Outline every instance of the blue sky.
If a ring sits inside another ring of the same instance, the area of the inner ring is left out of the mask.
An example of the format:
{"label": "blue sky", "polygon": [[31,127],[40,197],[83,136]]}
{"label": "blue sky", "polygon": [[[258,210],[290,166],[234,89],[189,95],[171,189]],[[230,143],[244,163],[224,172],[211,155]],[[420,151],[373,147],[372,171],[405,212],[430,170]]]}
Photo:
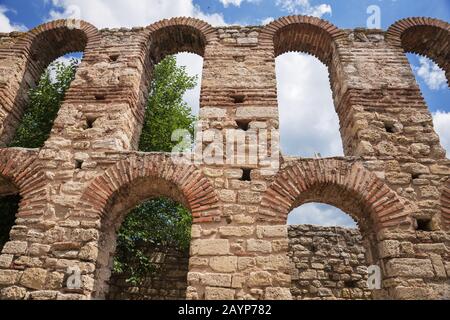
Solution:
{"label": "blue sky", "polygon": [[[386,29],[394,22],[405,17],[420,16],[434,17],[446,21],[450,21],[450,0],[270,0],[0,0],[0,32],[9,32],[15,30],[27,30],[49,20],[60,18],[80,18],[89,22],[100,28],[142,26],[148,25],[158,20],[175,16],[193,16],[204,20],[214,25],[235,24],[248,25],[258,25],[288,14],[311,14],[327,20],[341,28],[365,27],[368,16],[367,9],[371,4],[381,7],[381,29]],[[282,149],[284,153],[292,155],[310,157],[317,152],[325,156],[342,156],[342,145],[340,140],[338,121],[333,107],[327,69],[316,59],[310,56],[293,53],[277,57],[277,71]],[[407,55],[425,99],[433,115],[436,130],[440,136],[442,145],[450,152],[450,91],[445,81],[445,75],[430,61],[414,55]],[[332,208],[324,205],[311,204],[302,207],[290,216],[290,223],[337,224],[347,226],[354,226],[347,216]],[[196,55],[180,54],[178,58],[179,65],[185,65],[191,74],[201,74],[202,59]],[[184,97],[192,107],[194,113],[198,112],[198,104],[200,87],[195,88]],[[317,108],[320,108],[321,119],[317,119]],[[303,112],[296,112],[300,107]]]}

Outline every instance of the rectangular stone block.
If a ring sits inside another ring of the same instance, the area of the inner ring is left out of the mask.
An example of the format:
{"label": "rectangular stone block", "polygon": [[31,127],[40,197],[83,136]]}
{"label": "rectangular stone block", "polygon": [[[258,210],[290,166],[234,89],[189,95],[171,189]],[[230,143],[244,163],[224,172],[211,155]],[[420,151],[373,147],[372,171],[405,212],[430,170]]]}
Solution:
{"label": "rectangular stone block", "polygon": [[10,241],[6,243],[3,248],[2,253],[6,254],[10,254],[19,255],[24,254],[26,251],[28,246],[27,242],[23,241]]}
{"label": "rectangular stone block", "polygon": [[212,273],[206,273],[201,275],[201,283],[204,285],[214,287],[229,287],[231,286],[231,282],[232,276],[229,274],[222,274],[216,273],[218,274]]}
{"label": "rectangular stone block", "polygon": [[272,252],[272,245],[270,241],[261,240],[249,239],[251,240],[247,240],[247,251],[252,252],[268,253]]}
{"label": "rectangular stone block", "polygon": [[273,118],[277,118],[278,116],[278,112],[277,108],[271,107],[239,107],[236,112],[236,117],[239,119],[256,119]]}
{"label": "rectangular stone block", "polygon": [[209,264],[211,268],[212,269],[217,272],[221,272],[228,273],[235,272],[237,269],[237,257],[233,256],[223,256],[221,257],[214,257],[210,259]]}
{"label": "rectangular stone block", "polygon": [[247,237],[253,234],[254,228],[252,227],[220,227],[219,230],[219,234],[223,237]]}
{"label": "rectangular stone block", "polygon": [[230,252],[230,245],[228,240],[224,239],[200,239],[192,242],[191,251],[192,255],[196,255],[205,256],[209,255],[213,256],[224,255],[228,255]]}
{"label": "rectangular stone block", "polygon": [[206,287],[205,294],[205,299],[208,300],[234,300],[235,296],[235,290],[231,289],[222,288]]}
{"label": "rectangular stone block", "polygon": [[402,258],[395,258],[390,260],[386,264],[389,276],[395,276],[417,278],[432,278],[435,276],[432,264],[430,260],[426,259]]}
{"label": "rectangular stone block", "polygon": [[260,238],[287,238],[287,226],[283,225],[279,225],[281,226],[258,226],[257,229],[257,237]]}
{"label": "rectangular stone block", "polygon": [[16,282],[20,273],[19,271],[11,270],[0,270],[0,285],[5,286],[7,286],[14,285]]}
{"label": "rectangular stone block", "polygon": [[47,272],[45,269],[37,268],[29,268],[24,271],[22,275],[19,283],[26,287],[31,289],[40,290],[44,289],[45,281],[46,283]]}

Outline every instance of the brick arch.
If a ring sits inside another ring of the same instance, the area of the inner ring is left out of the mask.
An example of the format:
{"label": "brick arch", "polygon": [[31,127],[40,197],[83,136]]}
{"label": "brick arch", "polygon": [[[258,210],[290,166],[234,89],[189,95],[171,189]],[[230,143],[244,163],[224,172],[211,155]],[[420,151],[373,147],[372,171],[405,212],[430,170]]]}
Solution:
{"label": "brick arch", "polygon": [[43,212],[45,206],[36,198],[45,196],[46,192],[46,179],[42,169],[38,162],[38,150],[11,148],[7,149],[0,149],[0,175],[2,176],[5,189],[1,188],[4,194],[17,194],[21,196],[20,206],[18,216],[38,215]]}
{"label": "brick arch", "polygon": [[96,264],[94,287],[92,297],[101,299],[105,298],[109,290],[108,283],[112,266],[112,257],[116,250],[117,233],[123,220],[128,212],[141,202],[154,197],[167,196],[181,203],[191,211],[195,223],[202,222],[216,221],[220,219],[220,213],[218,206],[218,199],[212,186],[209,181],[200,170],[189,164],[175,164],[172,160],[170,154],[148,154],[144,155],[133,155],[124,160],[119,161],[94,180],[87,188],[80,201],[80,212],[84,215],[89,214],[101,217],[100,234],[98,247],[99,249]]}
{"label": "brick arch", "polygon": [[[28,91],[38,82],[41,75],[50,63],[59,57],[69,53],[81,51],[88,52],[93,48],[97,47],[101,37],[97,29],[89,23],[78,20],[57,20],[40,25],[27,32],[21,34],[14,45],[10,48],[6,54],[7,58],[21,59],[20,63],[21,73],[17,83],[10,84],[5,87],[0,86],[0,102],[2,114],[6,115],[3,119],[3,126],[4,130],[0,139],[0,144],[8,144],[12,139],[26,107],[28,102]],[[88,59],[88,53],[83,59]]]}
{"label": "brick arch", "polygon": [[265,26],[262,30],[259,37],[261,44],[270,45],[274,46],[275,57],[287,52],[302,52],[310,54],[316,57],[326,65],[330,66],[335,49],[335,43],[340,39],[345,38],[345,33],[329,22],[315,17],[307,16],[287,16],[279,19]]}
{"label": "brick arch", "polygon": [[[220,213],[218,209],[218,199],[213,187],[210,182],[199,169],[189,164],[175,164],[172,160],[170,154],[149,154],[140,156],[132,156],[124,160],[118,162],[92,181],[82,196],[80,202],[80,207],[86,209],[85,212],[90,212],[95,215],[106,216],[115,196],[122,191],[128,189],[135,183],[139,183],[144,180],[150,181],[155,180],[155,183],[166,183],[168,188],[175,188],[172,191],[176,193],[175,199],[183,203],[191,212],[194,218],[194,222],[201,222],[216,221],[220,219]],[[157,196],[171,196],[174,194],[167,194],[163,192]],[[149,194],[145,196],[148,198],[153,194]],[[144,197],[141,201],[147,200]]]}
{"label": "brick arch", "polygon": [[444,227],[446,230],[450,230],[450,178],[446,180],[446,184],[443,190],[441,197],[442,217],[442,223]]}
{"label": "brick arch", "polygon": [[324,159],[322,160],[300,160],[288,164],[278,173],[273,182],[263,197],[262,204],[264,208],[261,213],[260,218],[264,220],[271,219],[285,223],[290,211],[303,204],[310,202],[320,202],[336,206],[349,214],[357,221],[361,228],[374,228],[378,230],[389,227],[406,226],[410,227],[411,222],[404,204],[397,194],[375,175],[366,169],[360,164],[334,159]]}
{"label": "brick arch", "polygon": [[450,24],[444,21],[431,18],[413,17],[400,20],[390,26],[386,34],[386,40],[396,46],[401,47],[404,51],[425,56],[436,62],[446,73],[448,84],[450,84]]}
{"label": "brick arch", "polygon": [[165,56],[182,52],[194,53],[203,57],[205,49],[207,43],[218,38],[216,29],[209,24],[199,19],[184,17],[176,17],[178,18],[165,19],[155,23],[147,27],[148,33],[149,31],[151,57],[155,64],[162,60]]}
{"label": "brick arch", "polygon": [[57,58],[61,56],[72,52],[89,51],[88,49],[96,47],[101,38],[100,34],[95,26],[81,20],[66,19],[68,20],[55,20],[38,26],[25,33],[17,42],[14,49],[18,50],[22,50],[29,55],[29,59],[34,60],[35,66],[42,69]]}

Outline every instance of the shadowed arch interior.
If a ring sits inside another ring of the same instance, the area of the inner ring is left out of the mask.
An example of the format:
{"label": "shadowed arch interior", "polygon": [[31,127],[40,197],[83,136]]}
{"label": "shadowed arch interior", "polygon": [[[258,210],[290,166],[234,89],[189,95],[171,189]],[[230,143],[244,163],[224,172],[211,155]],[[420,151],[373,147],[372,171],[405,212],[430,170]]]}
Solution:
{"label": "shadowed arch interior", "polygon": [[167,56],[183,52],[194,53],[203,57],[206,44],[206,38],[199,30],[194,28],[191,26],[185,26],[182,25],[178,26],[167,26],[152,33],[150,37],[151,41],[150,48],[150,57],[156,64]]}
{"label": "shadowed arch interior", "polygon": [[309,54],[316,57],[327,66],[330,65],[333,53],[332,37],[324,30],[314,25],[306,24],[302,24],[294,24],[288,25],[278,30],[274,37],[275,57],[288,52],[300,52]]}
{"label": "shadowed arch interior", "polygon": [[168,198],[182,205],[189,209],[188,203],[185,197],[175,184],[160,177],[154,177],[139,178],[128,184],[121,186],[112,196],[109,200],[106,211],[109,212],[101,220],[98,256],[93,297],[98,298],[105,298],[109,293],[109,280],[111,276],[111,271],[113,267],[114,253],[116,252],[117,240],[117,235],[124,220],[131,210],[148,200],[164,197]]}
{"label": "shadowed arch interior", "polygon": [[386,38],[395,45],[399,46],[407,53],[412,53],[428,57],[436,63],[439,67],[445,71],[447,79],[447,84],[450,85],[450,26],[447,22],[436,19],[428,18],[406,18],[395,23],[387,30]]}

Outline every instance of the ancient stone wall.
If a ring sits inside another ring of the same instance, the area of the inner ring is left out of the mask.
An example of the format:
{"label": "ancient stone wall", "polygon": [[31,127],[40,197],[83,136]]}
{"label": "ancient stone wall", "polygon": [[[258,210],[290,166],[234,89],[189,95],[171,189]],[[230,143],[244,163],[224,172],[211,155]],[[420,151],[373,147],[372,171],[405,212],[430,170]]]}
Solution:
{"label": "ancient stone wall", "polygon": [[307,225],[288,226],[289,248],[289,256],[291,264],[291,292],[294,300],[313,299],[324,299],[328,300],[337,299],[372,299],[372,293],[367,286],[368,273],[367,269],[368,265],[365,255],[365,250],[359,230],[334,227],[323,227]]}
{"label": "ancient stone wall", "polygon": [[[199,20],[187,18],[164,20],[143,28],[102,30],[82,21],[62,20],[47,23],[27,32],[0,35],[0,143],[4,147],[12,137],[26,105],[28,89],[33,86],[43,68],[54,58],[72,51],[84,50],[84,56],[57,116],[50,137],[41,149],[1,148],[0,154],[1,191],[22,196],[15,224],[0,256],[0,297],[19,299],[79,299],[107,297],[117,231],[125,215],[135,206],[149,198],[163,196],[173,198],[191,210],[194,220],[189,265],[187,299],[292,299],[288,249],[287,215],[294,208],[308,202],[322,202],[341,208],[358,222],[369,264],[378,265],[382,271],[382,289],[373,292],[374,298],[407,299],[449,299],[450,253],[449,162],[433,127],[432,119],[404,52],[424,54],[436,61],[449,77],[449,26],[447,22],[426,18],[410,18],[397,22],[388,31],[359,29],[342,30],[325,21],[313,17],[289,16],[260,27],[231,27],[215,28]],[[283,156],[278,149],[279,125],[275,69],[275,57],[289,51],[303,52],[315,56],[328,67],[335,106],[338,115],[345,157],[325,159],[308,159]],[[178,52],[192,52],[204,57],[197,147],[214,156],[213,161],[199,157],[202,153],[194,149],[195,161],[181,162],[168,153],[141,153],[136,151],[143,122],[145,101],[154,65],[165,56]],[[235,148],[220,148],[221,143],[232,141],[236,135],[246,136],[245,153],[258,149],[251,157],[242,157]],[[81,286],[74,288],[67,281],[75,268],[80,271]]]}
{"label": "ancient stone wall", "polygon": [[140,247],[139,249],[147,256],[152,264],[152,270],[149,275],[135,284],[126,280],[130,278],[130,273],[126,270],[120,274],[113,273],[109,281],[110,288],[106,298],[110,300],[184,300],[186,297],[188,266],[189,266],[189,250],[180,251],[175,248],[168,248]]}

